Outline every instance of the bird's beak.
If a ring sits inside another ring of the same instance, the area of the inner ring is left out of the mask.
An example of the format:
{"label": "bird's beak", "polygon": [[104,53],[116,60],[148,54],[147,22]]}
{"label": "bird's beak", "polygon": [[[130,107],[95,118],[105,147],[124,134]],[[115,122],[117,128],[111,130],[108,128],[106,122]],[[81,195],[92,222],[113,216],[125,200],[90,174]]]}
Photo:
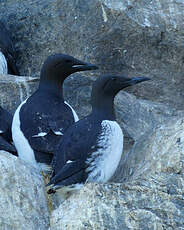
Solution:
{"label": "bird's beak", "polygon": [[72,69],[76,72],[80,71],[95,70],[99,68],[95,65],[90,63],[88,63],[77,60],[73,66],[72,65]]}
{"label": "bird's beak", "polygon": [[135,77],[131,78],[131,79],[127,81],[128,86],[131,86],[139,83],[145,81],[152,80],[150,78],[144,77]]}

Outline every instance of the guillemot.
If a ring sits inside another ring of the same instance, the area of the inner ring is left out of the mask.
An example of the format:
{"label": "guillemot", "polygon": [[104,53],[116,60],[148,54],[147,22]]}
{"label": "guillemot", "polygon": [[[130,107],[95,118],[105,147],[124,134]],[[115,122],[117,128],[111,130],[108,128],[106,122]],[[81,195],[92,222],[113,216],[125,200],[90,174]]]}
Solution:
{"label": "guillemot", "polygon": [[13,144],[12,143],[12,137],[11,128],[13,116],[6,110],[4,109],[0,106],[0,150],[4,150],[9,152],[17,156],[17,153],[15,148]]}
{"label": "guillemot", "polygon": [[75,122],[78,121],[78,117],[76,113],[68,103],[64,101],[63,94],[63,81],[71,74],[80,71],[84,71],[97,69],[97,66],[79,60],[71,56],[63,54],[55,54],[48,57],[44,63],[41,70],[39,88],[34,94],[20,104],[15,113],[13,118],[12,131],[13,140],[18,153],[19,157],[45,172],[50,170],[49,164],[50,165],[56,146],[68,127]]}
{"label": "guillemot", "polygon": [[136,77],[131,79],[123,76],[105,75],[106,76],[101,76],[93,83],[91,98],[92,110],[91,114],[80,120],[71,126],[69,127],[59,144],[54,155],[52,164],[53,168],[53,173],[49,183],[50,188],[48,191],[49,194],[58,191],[64,200],[67,196],[67,194],[80,188],[85,182],[96,182],[103,183],[108,181],[114,173],[119,163],[123,149],[123,134],[121,129],[116,120],[114,110],[114,97],[119,91],[129,86],[145,81],[150,79],[146,77]]}
{"label": "guillemot", "polygon": [[16,65],[16,54],[11,37],[9,32],[6,28],[3,22],[0,21],[0,73],[2,74],[6,74],[19,75],[19,72]]}

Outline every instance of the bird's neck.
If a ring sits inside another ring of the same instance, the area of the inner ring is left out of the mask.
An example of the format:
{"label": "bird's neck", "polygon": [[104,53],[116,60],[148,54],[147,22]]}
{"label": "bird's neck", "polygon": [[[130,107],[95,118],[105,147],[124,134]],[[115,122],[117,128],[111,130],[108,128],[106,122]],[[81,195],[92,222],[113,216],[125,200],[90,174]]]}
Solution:
{"label": "bird's neck", "polygon": [[97,100],[97,97],[96,100],[92,100],[92,113],[99,117],[100,119],[105,120],[112,120],[112,121],[116,120],[114,109],[114,98],[110,97],[111,98],[103,98],[103,100],[100,96]]}
{"label": "bird's neck", "polygon": [[42,77],[42,76],[40,77],[39,90],[44,91],[51,94],[56,95],[58,97],[59,97],[64,100],[63,97],[63,83],[66,77],[65,76],[56,78],[56,77],[54,78],[53,76],[49,77],[44,77],[46,76]]}

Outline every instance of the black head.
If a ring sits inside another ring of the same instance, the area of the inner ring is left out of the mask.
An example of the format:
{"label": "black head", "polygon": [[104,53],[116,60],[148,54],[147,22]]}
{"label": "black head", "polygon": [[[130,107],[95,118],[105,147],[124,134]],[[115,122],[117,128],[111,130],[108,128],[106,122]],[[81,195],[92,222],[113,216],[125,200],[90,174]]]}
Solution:
{"label": "black head", "polygon": [[94,95],[95,94],[99,92],[100,92],[107,96],[110,95],[110,96],[114,96],[121,90],[125,88],[139,83],[145,81],[150,80],[149,78],[145,77],[137,77],[129,78],[124,76],[108,75],[102,75],[94,82],[92,91]]}
{"label": "black head", "polygon": [[115,117],[114,114],[113,104],[114,98],[119,91],[129,86],[131,86],[139,83],[145,81],[150,80],[149,78],[145,77],[140,77],[128,78],[124,76],[108,75],[103,75],[105,76],[100,76],[94,83],[92,88],[91,101],[92,106],[94,111],[95,108],[99,111],[106,111],[106,115],[109,115],[111,119],[112,118]]}
{"label": "black head", "polygon": [[92,64],[81,61],[71,56],[64,54],[56,54],[49,56],[44,63],[42,67],[41,74],[41,79],[53,80],[54,79],[63,79],[63,80],[68,76],[73,73],[81,71],[94,70],[98,68],[97,66]]}

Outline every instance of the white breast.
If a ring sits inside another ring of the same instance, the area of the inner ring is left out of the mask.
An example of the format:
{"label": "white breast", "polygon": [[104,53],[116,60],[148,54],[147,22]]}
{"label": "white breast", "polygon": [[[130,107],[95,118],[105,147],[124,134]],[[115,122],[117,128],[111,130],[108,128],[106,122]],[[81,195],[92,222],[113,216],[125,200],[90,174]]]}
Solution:
{"label": "white breast", "polygon": [[98,138],[97,144],[98,146],[98,151],[94,152],[92,155],[92,157],[87,159],[87,163],[91,165],[85,170],[89,173],[87,181],[92,182],[107,182],[113,175],[120,161],[123,149],[123,134],[121,129],[117,122],[113,121],[105,120],[101,122],[102,128],[102,132]]}
{"label": "white breast", "polygon": [[8,74],[7,62],[5,57],[1,51],[0,53],[0,74]]}
{"label": "white breast", "polygon": [[15,112],[13,119],[12,126],[12,135],[13,141],[17,150],[19,157],[25,161],[32,164],[32,165],[37,167],[37,164],[35,159],[34,152],[30,145],[28,141],[25,137],[23,133],[20,128],[20,118],[19,113],[21,108],[26,101],[25,99],[19,106]]}

